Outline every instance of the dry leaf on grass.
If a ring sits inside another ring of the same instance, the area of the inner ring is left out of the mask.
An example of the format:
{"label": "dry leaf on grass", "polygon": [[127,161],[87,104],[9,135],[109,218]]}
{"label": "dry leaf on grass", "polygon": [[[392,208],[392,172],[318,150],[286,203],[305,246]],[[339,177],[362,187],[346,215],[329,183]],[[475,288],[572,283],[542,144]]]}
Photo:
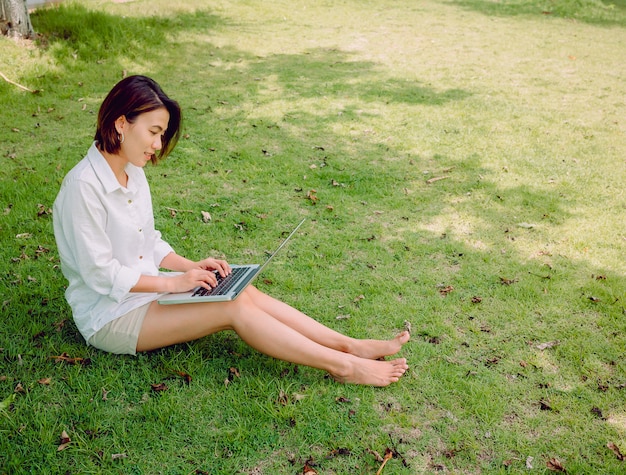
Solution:
{"label": "dry leaf on grass", "polygon": [[54,360],[56,364],[57,363],[64,362],[71,365],[80,364],[84,366],[90,365],[91,361],[89,358],[71,357],[65,352],[60,355],[56,356],[50,356],[49,358]]}
{"label": "dry leaf on grass", "polygon": [[69,445],[71,441],[70,437],[69,436],[65,430],[61,433],[60,440],[60,444],[57,449],[59,451],[65,450]]}
{"label": "dry leaf on grass", "polygon": [[605,418],[601,410],[597,407],[592,407],[592,408],[590,411],[591,413],[600,419],[605,420],[606,420],[606,416]]}
{"label": "dry leaf on grass", "polygon": [[552,458],[546,462],[546,465],[549,470],[558,472],[565,473],[567,472],[565,468],[559,460],[555,458]]}
{"label": "dry leaf on grass", "polygon": [[544,343],[538,344],[536,346],[537,349],[542,350],[548,349],[559,345],[561,343],[557,340],[553,341],[547,342]]}
{"label": "dry leaf on grass", "polygon": [[309,463],[305,463],[305,465],[303,468],[302,474],[305,475],[316,475],[319,473],[309,465],[307,464]]}
{"label": "dry leaf on grass", "polygon": [[156,384],[151,384],[151,389],[155,392],[160,392],[165,391],[169,389],[167,385],[164,383],[158,383]]}
{"label": "dry leaf on grass", "polygon": [[386,447],[385,455],[383,458],[382,464],[376,473],[376,475],[380,475],[382,472],[386,464],[389,460],[393,458],[394,454],[394,453],[391,449],[387,448]]}
{"label": "dry leaf on grass", "polygon": [[311,204],[316,204],[316,203],[319,199],[316,195],[317,191],[314,189],[312,189],[307,192],[307,199],[308,199],[313,203]]}
{"label": "dry leaf on grass", "polygon": [[181,377],[185,382],[188,386],[192,380],[192,377],[188,374],[186,372],[180,371],[174,371],[174,374]]}
{"label": "dry leaf on grass", "polygon": [[547,411],[552,411],[553,409],[549,401],[543,399],[539,401],[539,404],[540,410]]}
{"label": "dry leaf on grass", "polygon": [[333,458],[339,456],[348,456],[352,455],[350,449],[346,448],[339,448],[337,449],[333,449],[329,454],[327,458]]}
{"label": "dry leaf on grass", "polygon": [[277,401],[280,405],[286,406],[289,402],[289,396],[282,390],[280,390],[279,395]]}
{"label": "dry leaf on grass", "polygon": [[606,444],[608,448],[613,451],[616,456],[618,460],[622,461],[626,460],[626,456],[624,456],[621,452],[619,448],[615,443],[611,442],[610,442]]}
{"label": "dry leaf on grass", "polygon": [[454,287],[452,285],[448,285],[439,289],[439,293],[444,296],[445,296],[454,291]]}

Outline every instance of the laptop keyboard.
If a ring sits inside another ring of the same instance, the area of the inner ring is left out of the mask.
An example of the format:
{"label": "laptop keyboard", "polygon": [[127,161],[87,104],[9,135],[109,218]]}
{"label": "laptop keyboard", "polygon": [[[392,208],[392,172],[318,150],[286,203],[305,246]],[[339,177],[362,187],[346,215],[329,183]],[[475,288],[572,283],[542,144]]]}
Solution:
{"label": "laptop keyboard", "polygon": [[236,267],[238,268],[233,268],[231,274],[225,277],[221,277],[218,272],[216,275],[218,284],[215,288],[207,289],[200,287],[193,292],[192,297],[206,296],[223,295],[229,292],[238,282],[238,276],[247,271],[248,269],[244,267]]}

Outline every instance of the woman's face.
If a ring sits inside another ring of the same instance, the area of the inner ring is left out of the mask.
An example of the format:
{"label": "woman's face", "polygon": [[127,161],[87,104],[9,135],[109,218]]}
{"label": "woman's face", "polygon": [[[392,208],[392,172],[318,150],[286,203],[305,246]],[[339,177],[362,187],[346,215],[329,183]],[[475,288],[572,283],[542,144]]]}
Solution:
{"label": "woman's face", "polygon": [[153,157],[156,151],[162,148],[162,138],[167,128],[170,116],[168,111],[163,107],[138,115],[134,123],[129,123],[123,115],[117,119],[116,126],[117,132],[124,135],[124,140],[120,147],[119,155],[127,161],[138,167],[144,167]]}

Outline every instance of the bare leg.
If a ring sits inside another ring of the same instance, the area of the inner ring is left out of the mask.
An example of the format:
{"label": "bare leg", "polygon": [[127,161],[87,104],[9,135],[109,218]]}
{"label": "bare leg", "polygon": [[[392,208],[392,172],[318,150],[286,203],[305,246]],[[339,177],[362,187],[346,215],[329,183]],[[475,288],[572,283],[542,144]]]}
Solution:
{"label": "bare leg", "polygon": [[405,372],[408,367],[404,358],[400,358],[390,361],[379,361],[363,358],[327,347],[311,339],[269,314],[259,307],[249,295],[243,294],[235,302],[165,306],[153,303],[148,311],[142,327],[137,345],[137,351],[144,351],[196,339],[223,330],[232,329],[250,346],[265,354],[282,360],[313,367],[327,371],[336,379],[342,382],[383,386],[396,382]]}
{"label": "bare leg", "polygon": [[336,350],[352,354],[363,358],[376,359],[396,354],[409,339],[411,335],[405,331],[390,340],[362,340],[351,338],[335,331],[323,325],[294,308],[250,286],[246,291],[257,306],[278,320],[314,341],[320,344]]}

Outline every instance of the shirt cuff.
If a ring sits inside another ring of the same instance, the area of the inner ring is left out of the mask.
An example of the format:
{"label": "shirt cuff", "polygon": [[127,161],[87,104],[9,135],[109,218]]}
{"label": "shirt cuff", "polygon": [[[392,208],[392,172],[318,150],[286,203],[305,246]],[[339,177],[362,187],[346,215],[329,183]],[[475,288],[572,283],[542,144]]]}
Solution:
{"label": "shirt cuff", "polygon": [[110,295],[110,298],[119,303],[130,291],[137,283],[141,276],[140,271],[126,267],[122,267],[118,273],[113,284]]}
{"label": "shirt cuff", "polygon": [[156,243],[154,253],[154,261],[158,268],[160,264],[167,255],[174,252],[174,250],[169,244],[164,241],[160,241]]}

